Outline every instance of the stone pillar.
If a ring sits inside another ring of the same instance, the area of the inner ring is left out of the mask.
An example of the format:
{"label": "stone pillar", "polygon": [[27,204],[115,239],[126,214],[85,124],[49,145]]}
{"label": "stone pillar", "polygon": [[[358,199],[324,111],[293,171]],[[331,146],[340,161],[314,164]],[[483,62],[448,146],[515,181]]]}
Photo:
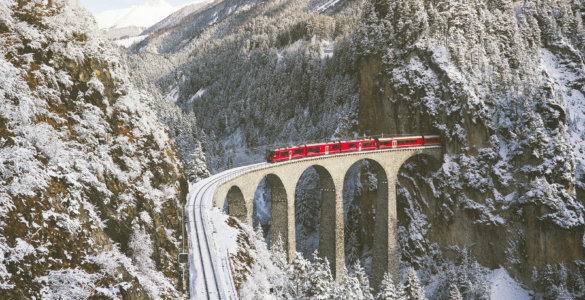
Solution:
{"label": "stone pillar", "polygon": [[287,257],[290,262],[293,258],[296,246],[295,242],[294,203],[294,187],[291,189],[294,184],[292,180],[287,180],[286,176],[272,174],[266,175],[266,186],[270,187],[271,195],[271,223],[269,237],[269,246],[272,247],[279,237],[282,239],[284,251],[287,253]]}
{"label": "stone pillar", "polygon": [[295,199],[296,181],[289,181],[293,183],[286,186],[287,191],[287,195],[291,195],[287,199],[287,241],[285,246],[285,250],[287,254],[290,263],[294,257],[296,250],[296,240],[295,203]]}
{"label": "stone pillar", "polygon": [[339,275],[343,272],[345,263],[344,254],[344,243],[343,212],[343,201],[341,192],[337,192],[333,189],[323,188],[321,202],[321,214],[319,232],[319,248],[318,246],[319,255],[328,259],[333,276],[337,279]]}
{"label": "stone pillar", "polygon": [[371,276],[371,285],[376,291],[383,278],[385,272],[390,271],[394,281],[399,280],[399,253],[397,235],[396,189],[397,170],[390,170],[386,169],[387,180],[381,181],[378,178],[378,196],[376,204],[375,226],[374,235]]}
{"label": "stone pillar", "polygon": [[269,238],[269,244],[271,248],[280,236],[282,240],[285,251],[289,248],[288,233],[289,224],[288,223],[289,214],[288,207],[287,194],[285,188],[281,186],[271,186],[271,220]]}

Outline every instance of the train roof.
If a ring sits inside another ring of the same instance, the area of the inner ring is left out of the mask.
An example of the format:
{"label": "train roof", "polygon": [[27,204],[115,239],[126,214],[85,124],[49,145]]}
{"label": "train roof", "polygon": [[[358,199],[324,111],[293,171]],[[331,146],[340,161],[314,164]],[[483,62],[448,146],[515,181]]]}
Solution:
{"label": "train roof", "polygon": [[394,139],[407,139],[418,138],[422,138],[423,136],[421,135],[419,136],[406,136],[398,137],[394,137]]}
{"label": "train roof", "polygon": [[327,145],[332,144],[336,144],[340,142],[338,141],[331,141],[327,142],[317,143],[306,144],[307,147],[314,146]]}
{"label": "train roof", "polygon": [[355,142],[366,141],[370,141],[375,140],[375,138],[371,138],[367,137],[369,138],[358,139],[350,140],[345,140],[339,141],[343,143],[350,142]]}
{"label": "train roof", "polygon": [[295,146],[292,146],[282,147],[270,150],[268,151],[276,151],[287,150],[301,148],[305,147],[305,145],[299,145]]}

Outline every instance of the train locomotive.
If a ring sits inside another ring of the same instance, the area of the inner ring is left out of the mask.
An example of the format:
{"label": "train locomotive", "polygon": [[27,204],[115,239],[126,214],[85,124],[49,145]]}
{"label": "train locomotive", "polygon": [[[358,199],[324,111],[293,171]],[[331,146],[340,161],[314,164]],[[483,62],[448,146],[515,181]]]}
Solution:
{"label": "train locomotive", "polygon": [[368,138],[357,140],[341,141],[321,143],[303,145],[278,149],[267,151],[267,162],[273,163],[301,158],[335,154],[360,151],[369,151],[381,149],[439,145],[440,143],[440,136],[436,135],[425,135],[423,136],[393,137],[381,138]]}

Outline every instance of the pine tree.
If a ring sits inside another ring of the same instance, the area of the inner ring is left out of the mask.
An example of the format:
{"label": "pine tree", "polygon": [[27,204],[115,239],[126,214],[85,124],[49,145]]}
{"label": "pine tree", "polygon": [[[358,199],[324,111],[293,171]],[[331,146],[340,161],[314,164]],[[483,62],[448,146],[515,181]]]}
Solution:
{"label": "pine tree", "polygon": [[372,295],[368,277],[359,260],[358,260],[354,263],[353,267],[355,276],[360,284],[363,295],[363,299],[373,299],[373,295]]}
{"label": "pine tree", "polygon": [[344,276],[340,284],[336,287],[335,294],[335,299],[343,300],[352,299],[363,299],[363,293],[361,288],[361,284],[353,272],[348,272],[345,270]]}
{"label": "pine tree", "polygon": [[402,289],[396,287],[389,272],[386,272],[380,285],[378,294],[376,296],[376,300],[400,300],[404,299],[404,295]]}
{"label": "pine tree", "polygon": [[462,300],[463,298],[457,286],[453,283],[451,283],[451,285],[449,287],[449,299],[454,300]]}
{"label": "pine tree", "polygon": [[295,298],[306,298],[306,291],[309,286],[309,279],[311,268],[311,264],[308,260],[304,258],[302,254],[295,252],[294,258],[288,270],[288,276],[291,281],[293,285],[293,293]]}
{"label": "pine tree", "polygon": [[419,282],[418,275],[417,277],[416,273],[413,267],[409,267],[408,271],[408,275],[404,287],[405,299],[410,300],[417,300],[426,299],[425,293]]}
{"label": "pine tree", "polygon": [[275,265],[280,269],[284,271],[286,271],[287,267],[288,267],[287,256],[286,252],[284,251],[284,247],[282,239],[280,235],[279,235],[276,242],[273,244],[270,250],[272,255],[271,256],[272,259]]}
{"label": "pine tree", "polygon": [[333,277],[330,270],[328,260],[323,258],[319,257],[316,249],[313,254],[314,261],[312,265],[308,275],[308,286],[306,291],[306,295],[313,299],[330,299],[333,294]]}

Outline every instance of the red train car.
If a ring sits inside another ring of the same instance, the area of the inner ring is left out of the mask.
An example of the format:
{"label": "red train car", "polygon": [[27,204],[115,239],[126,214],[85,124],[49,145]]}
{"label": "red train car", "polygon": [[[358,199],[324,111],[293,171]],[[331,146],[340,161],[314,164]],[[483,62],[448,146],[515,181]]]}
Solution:
{"label": "red train car", "polygon": [[277,162],[289,160],[298,158],[305,157],[306,153],[306,149],[305,146],[297,146],[299,147],[285,148],[279,149],[272,151],[267,152],[267,161],[272,162]]}
{"label": "red train car", "polygon": [[339,153],[340,153],[340,143],[338,142],[330,142],[328,143],[316,144],[312,144],[306,145],[307,152],[306,156],[309,157]]}
{"label": "red train car", "polygon": [[362,151],[375,150],[377,147],[377,141],[374,139],[368,139],[360,142],[361,144],[361,149]]}
{"label": "red train car", "polygon": [[307,150],[305,146],[296,146],[296,147],[276,149],[277,150],[269,151],[267,153],[267,161],[272,162],[277,162],[301,158],[305,157],[307,153]]}
{"label": "red train car", "polygon": [[377,144],[375,139],[370,139],[366,140],[362,140],[344,141],[340,142],[341,148],[341,152],[365,151],[369,150],[373,150],[377,148]]}
{"label": "red train car", "polygon": [[379,138],[378,141],[378,149],[396,148],[396,139],[394,138]]}
{"label": "red train car", "polygon": [[422,146],[423,144],[423,137],[421,136],[412,136],[410,137],[404,137],[396,138],[396,147],[400,148],[401,147],[409,147]]}
{"label": "red train car", "polygon": [[424,145],[437,145],[441,143],[441,141],[440,136],[436,135],[430,135],[428,136],[423,136],[423,141]]}
{"label": "red train car", "polygon": [[290,149],[277,149],[272,151],[268,151],[267,156],[267,161],[270,162],[278,162],[287,160],[291,159],[291,153]]}

